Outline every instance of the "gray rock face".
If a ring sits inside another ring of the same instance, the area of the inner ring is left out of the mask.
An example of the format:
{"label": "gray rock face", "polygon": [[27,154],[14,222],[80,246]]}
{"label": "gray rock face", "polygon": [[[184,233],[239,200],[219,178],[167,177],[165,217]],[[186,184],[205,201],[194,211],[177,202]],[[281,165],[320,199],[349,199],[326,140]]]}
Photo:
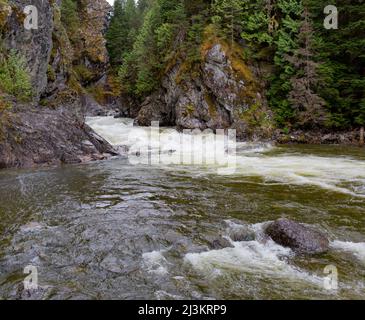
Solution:
{"label": "gray rock face", "polygon": [[[160,121],[160,125],[176,125],[181,129],[198,129],[202,130],[209,129],[223,129],[232,128],[237,129],[238,137],[245,138],[249,133],[249,121],[242,116],[254,106],[270,120],[271,116],[265,109],[266,103],[259,93],[251,79],[246,81],[242,75],[233,68],[233,64],[221,44],[217,43],[206,52],[204,62],[200,65],[199,76],[187,79],[182,79],[181,74],[184,62],[180,61],[167,73],[162,82],[162,88],[147,99],[142,105],[136,120],[136,125],[149,126],[152,121]],[[247,76],[251,77],[249,69],[247,69]]]}
{"label": "gray rock face", "polygon": [[104,159],[110,156],[119,154],[104,139],[99,136],[80,119],[77,114],[71,112],[69,108],[60,108],[56,110],[46,109],[32,109],[29,105],[21,106],[17,105],[18,109],[16,113],[11,113],[7,115],[8,120],[6,130],[7,134],[6,139],[0,139],[0,168],[17,167],[32,167],[38,165],[62,164],[72,164]]}
{"label": "gray rock face", "polygon": [[[50,1],[38,0],[8,0],[12,8],[12,13],[8,20],[7,30],[4,41],[6,47],[14,49],[25,57],[30,73],[36,99],[43,93],[47,85],[47,69],[52,47],[53,15],[53,9]],[[29,5],[34,5],[38,10],[38,30],[26,30],[24,26],[24,16],[22,15],[24,8]]]}
{"label": "gray rock face", "polygon": [[[82,88],[75,78],[71,79],[73,73],[72,66],[74,58],[74,51],[65,29],[60,20],[60,10],[61,0],[52,1],[36,0],[9,0],[5,15],[1,15],[1,30],[4,36],[4,45],[7,50],[15,50],[25,57],[31,78],[34,95],[34,102],[26,104],[22,104],[13,97],[7,96],[2,97],[11,108],[0,110],[0,168],[17,167],[30,167],[38,165],[67,163],[71,164],[103,159],[109,156],[118,154],[109,144],[84,123],[83,115],[90,105],[90,112],[100,112],[100,106],[90,97],[81,97]],[[105,73],[108,60],[103,35],[110,7],[105,0],[85,0],[86,9],[82,12],[85,28],[81,30],[84,48],[80,54],[86,51],[84,61],[95,70],[95,78],[100,79]],[[28,4],[36,7],[38,11],[38,30],[27,30],[24,26],[24,17],[23,10]]]}
{"label": "gray rock face", "polygon": [[287,219],[279,219],[268,226],[265,232],[268,236],[272,238],[275,242],[285,247],[289,247],[294,251],[301,254],[319,254],[328,251],[329,247],[329,242],[325,235],[313,229],[298,223],[292,221]]}

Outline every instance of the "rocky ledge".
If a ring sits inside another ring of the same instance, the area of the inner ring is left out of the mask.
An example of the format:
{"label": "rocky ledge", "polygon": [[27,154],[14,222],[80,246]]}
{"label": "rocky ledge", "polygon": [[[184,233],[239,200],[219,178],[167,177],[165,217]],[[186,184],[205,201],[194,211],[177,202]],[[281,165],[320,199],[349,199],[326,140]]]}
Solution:
{"label": "rocky ledge", "polygon": [[118,154],[109,143],[92,131],[84,122],[82,118],[73,112],[66,108],[50,109],[30,108],[29,105],[17,105],[15,110],[2,112],[3,121],[0,127],[0,168],[19,167],[31,167],[39,165],[47,165],[72,164],[104,159]]}
{"label": "rocky ledge", "polygon": [[279,144],[302,144],[325,145],[349,145],[360,146],[360,130],[354,130],[346,132],[331,132],[327,130],[309,130],[311,131],[296,130],[289,133],[286,133],[280,130],[276,130],[272,137],[273,141]]}

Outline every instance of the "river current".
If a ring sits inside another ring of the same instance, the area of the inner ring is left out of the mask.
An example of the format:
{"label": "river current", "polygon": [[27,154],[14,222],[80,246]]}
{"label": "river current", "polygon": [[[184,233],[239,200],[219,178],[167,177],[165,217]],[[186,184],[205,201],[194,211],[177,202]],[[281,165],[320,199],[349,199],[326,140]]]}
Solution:
{"label": "river current", "polygon": [[[24,267],[36,266],[40,290],[27,297],[45,299],[317,299],[365,299],[365,150],[360,148],[329,146],[287,146],[275,147],[268,144],[238,143],[234,172],[222,175],[217,164],[170,164],[132,163],[125,153],[131,146],[128,137],[135,136],[141,146],[150,145],[152,152],[156,142],[148,138],[147,128],[133,127],[131,119],[88,118],[88,124],[97,132],[121,150],[121,156],[105,161],[88,164],[26,170],[0,170],[0,299],[27,298],[23,291]],[[283,216],[312,226],[326,233],[332,243],[329,253],[317,256],[300,256],[262,236],[265,224]],[[198,152],[194,148],[179,150],[179,133],[172,133],[168,141],[158,141],[169,145],[164,150],[171,156]],[[243,225],[255,234],[255,240],[235,243],[229,237],[231,231]],[[325,268],[329,266],[335,267],[338,273],[338,289],[327,289]],[[214,250],[210,244],[218,237],[225,237],[234,247]]]}

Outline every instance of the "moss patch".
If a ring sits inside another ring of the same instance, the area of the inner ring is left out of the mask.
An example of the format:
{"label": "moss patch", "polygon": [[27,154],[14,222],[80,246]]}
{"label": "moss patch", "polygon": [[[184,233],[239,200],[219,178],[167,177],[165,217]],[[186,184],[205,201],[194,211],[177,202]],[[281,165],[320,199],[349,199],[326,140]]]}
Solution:
{"label": "moss patch", "polygon": [[220,44],[231,64],[233,70],[235,71],[239,78],[247,82],[253,82],[254,80],[253,74],[245,62],[244,50],[241,46],[236,43],[230,44],[224,39],[218,35],[218,32],[213,24],[209,24],[205,29],[204,33],[203,42],[200,49],[202,60],[204,60],[209,50],[216,44]]}
{"label": "moss patch", "polygon": [[5,26],[7,22],[7,19],[11,12],[11,6],[9,5],[7,0],[0,0],[0,32],[3,31]]}
{"label": "moss patch", "polygon": [[213,100],[213,99],[209,93],[205,93],[204,97],[205,101],[208,106],[209,116],[210,114],[211,118],[215,118],[217,115],[217,109],[216,105]]}

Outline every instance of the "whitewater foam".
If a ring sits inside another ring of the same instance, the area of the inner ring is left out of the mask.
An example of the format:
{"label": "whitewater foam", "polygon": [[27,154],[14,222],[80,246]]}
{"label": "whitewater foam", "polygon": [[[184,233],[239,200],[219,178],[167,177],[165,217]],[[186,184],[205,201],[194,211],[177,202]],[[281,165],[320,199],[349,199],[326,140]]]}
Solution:
{"label": "whitewater foam", "polygon": [[289,264],[288,259],[293,256],[293,252],[289,248],[285,248],[276,244],[269,239],[266,243],[261,243],[257,241],[243,242],[234,242],[234,247],[200,253],[190,253],[185,256],[185,261],[189,263],[199,272],[209,277],[216,277],[228,271],[235,271],[258,276],[263,275],[272,279],[284,279],[293,282],[308,282],[317,285],[323,285],[323,279],[315,275],[312,275]]}
{"label": "whitewater foam", "polygon": [[[275,148],[269,144],[256,144],[241,142],[237,143],[236,166],[233,175],[241,177],[262,177],[266,183],[273,183],[316,186],[323,189],[356,197],[365,197],[365,162],[347,157],[326,157],[301,154],[275,154],[267,153]],[[181,134],[176,131],[168,135],[166,140],[153,140],[150,136],[150,128],[133,127],[133,119],[115,119],[110,117],[87,118],[87,123],[99,134],[112,144],[116,146],[125,145],[129,148],[133,146],[137,149],[166,153],[169,161],[175,165],[155,164],[164,169],[176,169],[176,165],[185,166],[179,162],[181,154],[188,159],[193,155],[201,153],[201,147],[192,145],[189,149],[186,145],[181,146]],[[207,165],[189,164],[190,170],[202,174],[215,174],[220,166],[214,163],[214,151],[216,147],[211,144],[206,157]],[[209,134],[201,133],[206,139]],[[134,137],[131,142],[130,136]]]}
{"label": "whitewater foam", "polygon": [[164,275],[168,273],[168,262],[164,256],[163,255],[163,251],[151,251],[153,252],[144,253],[142,256],[143,260],[143,264],[149,273],[153,273],[159,275]]}
{"label": "whitewater foam", "polygon": [[363,263],[365,264],[365,244],[363,241],[362,243],[346,242],[336,240],[331,243],[331,248],[332,248],[336,250],[340,250],[351,253]]}

